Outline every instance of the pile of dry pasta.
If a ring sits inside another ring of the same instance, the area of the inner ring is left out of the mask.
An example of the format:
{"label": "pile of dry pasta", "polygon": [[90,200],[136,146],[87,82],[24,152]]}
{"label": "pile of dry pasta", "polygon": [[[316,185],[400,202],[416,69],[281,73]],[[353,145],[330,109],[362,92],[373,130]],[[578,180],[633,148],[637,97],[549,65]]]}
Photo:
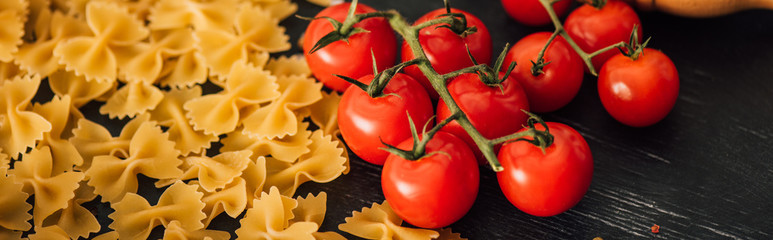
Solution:
{"label": "pile of dry pasta", "polygon": [[[279,22],[295,12],[297,5],[287,0],[1,0],[0,5],[0,193],[0,239],[20,239],[24,234],[30,239],[146,239],[154,227],[163,225],[165,239],[343,239],[339,233],[318,231],[326,211],[326,193],[292,198],[298,186],[306,181],[329,182],[348,171],[348,157],[342,143],[337,140],[336,112],[339,95],[322,91],[322,85],[314,81],[302,56],[273,57],[269,54],[291,49],[289,39]],[[369,239],[460,239],[448,229],[438,231],[401,227],[402,222],[385,203],[358,211],[339,226],[341,230]],[[112,136],[105,127],[84,117],[79,108],[93,101],[103,102],[98,112],[111,118],[132,119],[122,128],[119,136]],[[95,200],[97,196],[115,210],[108,230],[102,229],[95,216],[80,204]],[[138,173],[156,180],[156,187],[165,189],[155,206],[138,194]],[[236,219],[245,212],[235,236],[227,232],[207,229],[211,220],[222,213]],[[47,83],[55,95],[48,103],[30,104],[41,85]],[[201,85],[208,81],[222,87],[220,92],[203,95]],[[206,153],[212,142],[223,144],[219,154],[209,157]],[[309,118],[318,128],[311,132]]]}

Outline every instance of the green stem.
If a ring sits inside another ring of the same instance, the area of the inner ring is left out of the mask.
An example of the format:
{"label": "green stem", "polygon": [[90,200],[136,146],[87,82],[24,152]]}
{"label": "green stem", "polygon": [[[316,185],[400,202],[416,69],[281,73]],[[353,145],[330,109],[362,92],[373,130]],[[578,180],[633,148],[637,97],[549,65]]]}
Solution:
{"label": "green stem", "polygon": [[539,53],[536,62],[533,62],[533,67],[532,65],[531,71],[532,75],[536,77],[543,73],[542,69],[548,64],[544,62],[544,55],[547,49],[554,40],[563,30],[564,29],[560,29],[556,28],[556,29],[546,42],[544,46]]}
{"label": "green stem", "polygon": [[476,73],[480,71],[484,71],[486,67],[486,65],[480,64],[479,65],[475,65],[451,72],[441,75],[443,79],[448,80],[459,76],[465,74],[472,73]]}

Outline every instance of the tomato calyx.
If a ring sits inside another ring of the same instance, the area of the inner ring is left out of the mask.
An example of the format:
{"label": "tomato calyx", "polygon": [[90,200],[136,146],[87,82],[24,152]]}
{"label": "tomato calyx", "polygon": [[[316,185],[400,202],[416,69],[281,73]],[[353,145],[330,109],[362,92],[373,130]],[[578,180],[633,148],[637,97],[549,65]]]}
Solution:
{"label": "tomato calyx", "polygon": [[592,6],[595,8],[600,10],[601,9],[605,6],[608,0],[582,0],[581,2]]}
{"label": "tomato calyx", "polygon": [[399,64],[379,72],[377,67],[376,60],[375,56],[371,49],[371,54],[373,66],[374,77],[370,84],[366,84],[359,81],[350,77],[341,75],[335,74],[334,75],[350,83],[366,92],[371,98],[377,98],[390,95],[394,95],[400,97],[399,95],[392,93],[388,94],[384,94],[384,90],[386,86],[392,78],[404,68],[411,65],[416,64],[422,60],[418,59],[415,59],[405,62]]}
{"label": "tomato calyx", "polygon": [[633,60],[637,60],[640,55],[643,51],[643,50],[648,44],[652,37],[647,38],[643,43],[639,44],[639,37],[637,32],[638,26],[634,24],[633,29],[628,42],[622,47],[617,48],[624,56],[628,57]]}
{"label": "tomato calyx", "polygon": [[498,70],[502,68],[510,45],[506,43],[505,47],[498,57],[493,67],[485,64],[479,64],[470,51],[468,46],[467,51],[468,55],[474,64],[473,73],[477,74],[483,83],[491,87],[498,87],[503,90],[501,83],[507,79],[512,71],[515,67],[517,63],[512,61],[511,63],[500,79]]}
{"label": "tomato calyx", "polygon": [[467,20],[465,15],[461,13],[452,13],[450,4],[448,0],[444,0],[444,5],[446,9],[446,14],[439,15],[438,18],[447,17],[451,17],[451,23],[441,25],[435,28],[446,28],[450,30],[461,37],[464,38],[469,35],[477,32],[477,28],[475,26],[467,27]]}
{"label": "tomato calyx", "polygon": [[538,53],[537,61],[531,61],[532,65],[531,72],[532,75],[536,77],[542,74],[544,74],[543,68],[550,63],[550,61],[546,62],[545,61],[544,56],[547,49],[550,45],[561,32],[561,31],[557,30],[553,32],[553,33],[550,37],[545,44],[545,45],[541,50],[539,54]]}
{"label": "tomato calyx", "polygon": [[413,161],[436,154],[448,154],[441,152],[434,152],[429,154],[425,154],[426,146],[435,134],[446,125],[452,121],[460,118],[463,113],[458,112],[445,119],[428,131],[426,131],[426,128],[433,119],[431,119],[425,124],[420,137],[415,125],[409,113],[408,119],[413,139],[413,145],[411,150],[406,150],[400,149],[383,141],[381,142],[387,147],[381,148],[383,150],[407,160]]}
{"label": "tomato calyx", "polygon": [[[530,143],[540,148],[545,155],[546,149],[553,144],[554,136],[550,132],[548,125],[544,121],[544,120],[535,114],[524,110],[521,110],[529,116],[529,117],[524,128],[526,130],[515,133],[499,138],[491,140],[496,144],[508,142],[523,141]],[[544,130],[539,130],[535,127],[537,123],[544,127]]]}
{"label": "tomato calyx", "polygon": [[388,17],[393,14],[390,12],[375,12],[360,14],[355,14],[358,0],[353,0],[351,4],[346,18],[343,23],[336,20],[330,17],[322,17],[312,18],[297,16],[296,17],[310,21],[318,19],[324,19],[330,22],[334,29],[334,30],[324,36],[318,40],[308,53],[312,54],[318,50],[328,45],[340,40],[348,43],[348,38],[356,34],[369,32],[368,30],[353,26],[357,23],[365,19],[375,17]]}

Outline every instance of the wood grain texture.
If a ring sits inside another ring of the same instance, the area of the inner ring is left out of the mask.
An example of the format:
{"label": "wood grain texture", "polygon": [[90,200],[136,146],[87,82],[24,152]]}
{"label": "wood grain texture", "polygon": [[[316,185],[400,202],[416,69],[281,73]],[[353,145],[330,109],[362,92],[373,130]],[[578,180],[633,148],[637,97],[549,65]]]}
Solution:
{"label": "wood grain texture", "polygon": [[[530,216],[513,207],[500,192],[494,173],[488,169],[481,169],[481,189],[475,205],[465,217],[450,227],[470,239],[591,239],[595,237],[612,239],[773,239],[773,49],[773,12],[756,10],[712,19],[689,19],[653,12],[640,12],[645,36],[652,36],[651,47],[662,50],[673,60],[679,71],[681,82],[680,95],[674,109],[666,119],[653,126],[645,128],[630,128],[618,123],[605,112],[596,93],[596,78],[588,75],[578,96],[566,107],[544,116],[547,120],[565,123],[577,129],[589,142],[595,161],[593,182],[585,198],[568,212],[548,218]],[[380,168],[353,157],[351,172],[328,184],[307,183],[301,186],[296,195],[326,191],[328,195],[328,212],[321,230],[332,231],[353,212],[383,199],[380,187]],[[536,31],[551,31],[552,27],[535,28],[522,26],[507,17],[498,1],[452,0],[454,7],[466,10],[481,17],[492,33],[495,53],[505,45]],[[442,7],[441,0],[423,1],[394,0],[390,1],[361,0],[377,9],[398,9],[409,19],[415,19],[426,12]],[[83,112],[90,118],[117,131],[124,122],[109,120],[98,114],[96,105],[86,105]],[[298,39],[307,22],[290,18],[281,24],[287,26],[293,43]],[[238,222],[223,215],[213,222],[213,228],[232,231],[239,227]],[[105,227],[108,223],[109,206],[93,202],[88,206],[99,214],[99,219]],[[299,15],[313,16],[320,8],[301,1]],[[149,196],[161,194],[146,178],[140,192]],[[661,226],[660,233],[651,233],[650,228],[654,223]],[[155,229],[153,237],[161,237],[162,229]]]}

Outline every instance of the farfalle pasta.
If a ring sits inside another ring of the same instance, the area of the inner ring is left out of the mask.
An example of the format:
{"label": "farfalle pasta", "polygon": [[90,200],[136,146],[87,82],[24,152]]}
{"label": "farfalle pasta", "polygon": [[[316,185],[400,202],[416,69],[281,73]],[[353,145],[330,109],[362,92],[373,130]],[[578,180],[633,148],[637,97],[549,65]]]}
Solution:
{"label": "farfalle pasta", "polygon": [[34,217],[27,212],[33,207],[28,203],[26,201],[29,196],[30,195],[22,190],[23,184],[15,182],[12,177],[7,175],[7,169],[0,167],[0,192],[4,193],[0,195],[0,206],[4,206],[0,210],[0,239],[3,235],[3,232],[22,231],[28,230],[33,226],[27,222]]}
{"label": "farfalle pasta", "polygon": [[56,225],[44,227],[35,227],[35,233],[28,236],[30,240],[70,240],[70,238],[64,230],[60,227]]}
{"label": "farfalle pasta", "polygon": [[353,235],[367,239],[378,239],[385,240],[392,239],[417,240],[421,239],[430,240],[440,236],[438,232],[432,230],[411,228],[401,226],[403,220],[392,210],[388,202],[384,201],[382,204],[374,203],[370,208],[365,207],[359,212],[353,212],[352,217],[347,217],[344,223],[339,225],[338,228]]}
{"label": "farfalle pasta", "polygon": [[204,226],[201,221],[206,217],[202,210],[205,205],[201,200],[203,194],[197,191],[195,186],[190,186],[178,181],[163,192],[155,206],[151,206],[145,198],[133,193],[128,193],[118,202],[111,205],[116,211],[108,216],[114,221],[109,226],[117,231],[120,239],[147,239],[151,231],[155,226],[162,225],[166,226],[173,221],[179,221],[180,227],[187,231],[196,231],[202,229]]}
{"label": "farfalle pasta", "polygon": [[80,172],[68,172],[55,174],[52,170],[53,166],[53,160],[49,147],[43,147],[39,149],[33,149],[30,153],[22,155],[23,160],[15,163],[15,168],[9,171],[9,175],[12,175],[15,182],[24,184],[23,191],[33,196],[35,200],[35,205],[33,209],[33,218],[35,226],[41,226],[44,219],[55,212],[68,206],[68,202],[74,197],[74,192],[79,186],[79,182],[84,178],[84,174]]}
{"label": "farfalle pasta", "polygon": [[168,140],[168,134],[162,132],[160,128],[155,126],[155,122],[148,121],[142,123],[138,128],[135,135],[130,141],[128,155],[125,159],[110,155],[103,155],[94,157],[91,167],[84,172],[89,179],[88,185],[94,187],[96,193],[102,196],[102,201],[114,202],[120,200],[127,193],[134,193],[137,189],[137,174],[141,173],[146,176],[159,179],[178,178],[184,173],[177,167],[183,162],[178,158],[179,153],[174,147],[174,142]]}
{"label": "farfalle pasta", "polygon": [[260,108],[243,119],[243,133],[249,135],[254,138],[263,138],[274,139],[296,134],[298,121],[295,110],[308,106],[320,100],[322,96],[320,92],[322,88],[322,84],[317,82],[313,79],[294,75],[285,77],[278,77],[277,82],[282,93],[280,97],[266,106]]}
{"label": "farfalle pasta", "polygon": [[172,89],[164,93],[164,98],[154,110],[150,112],[151,119],[158,122],[158,124],[168,128],[169,139],[175,142],[175,148],[179,150],[182,155],[187,155],[190,153],[199,154],[206,148],[210,148],[211,142],[218,141],[218,136],[211,134],[207,134],[202,131],[195,130],[186,116],[183,106],[189,100],[201,97],[202,91],[198,85],[192,88],[176,89]]}
{"label": "farfalle pasta", "polygon": [[0,2],[0,24],[0,37],[0,61],[5,62],[9,62],[13,60],[13,56],[18,50],[19,45],[23,42],[22,38],[24,35],[24,26],[27,18],[28,4],[27,0],[5,0]]}
{"label": "farfalle pasta", "polygon": [[78,188],[75,191],[75,196],[69,200],[67,207],[64,208],[47,217],[43,222],[43,226],[50,226],[52,225],[59,226],[71,239],[88,238],[89,234],[98,232],[100,229],[100,225],[96,217],[87,209],[80,204],[94,200],[97,195],[93,193],[94,189],[87,185],[85,181],[81,181]]}
{"label": "farfalle pasta", "polygon": [[205,133],[218,135],[227,133],[233,131],[238,126],[240,118],[240,110],[253,105],[257,105],[271,101],[279,97],[280,93],[278,90],[279,86],[276,82],[276,78],[267,72],[252,66],[243,61],[239,61],[233,67],[226,82],[225,88],[221,93],[207,95],[194,99],[190,100],[184,104],[184,109],[188,111],[186,116],[190,119],[196,130],[203,130]]}
{"label": "farfalle pasta", "polygon": [[0,114],[2,122],[0,122],[0,148],[13,158],[17,157],[17,154],[25,152],[28,147],[34,146],[35,142],[42,139],[45,132],[51,131],[52,126],[46,119],[35,113],[26,110],[31,100],[35,94],[41,82],[40,77],[27,75],[23,77],[18,76],[12,80],[3,82],[0,86]]}
{"label": "farfalle pasta", "polygon": [[59,69],[59,65],[58,58],[54,57],[53,53],[55,48],[61,43],[72,37],[92,35],[86,23],[58,11],[53,11],[45,8],[41,10],[34,26],[35,42],[22,45],[15,57],[15,62],[23,69],[31,73],[43,76],[49,76]]}
{"label": "farfalle pasta", "polygon": [[270,12],[271,16],[276,19],[280,21],[285,19],[293,15],[298,9],[298,5],[294,3],[289,0],[252,0],[255,5],[260,7]]}
{"label": "farfalle pasta", "polygon": [[246,151],[228,152],[224,152],[214,157],[208,157],[190,156],[185,159],[186,165],[190,166],[180,178],[181,180],[198,179],[198,183],[204,190],[212,192],[223,188],[228,184],[241,175],[244,170],[248,167],[248,163],[252,161],[250,158],[251,151]]}
{"label": "farfalle pasta", "polygon": [[99,124],[87,119],[79,119],[76,128],[72,130],[74,136],[68,140],[76,147],[83,158],[83,164],[75,168],[84,172],[89,169],[93,161],[94,157],[101,156],[111,156],[123,158],[129,157],[130,144],[135,135],[142,124],[149,121],[149,115],[141,115],[126,123],[118,137],[113,137],[107,129]]}
{"label": "farfalle pasta", "polygon": [[466,238],[462,238],[460,234],[459,233],[455,233],[449,228],[443,228],[438,230],[439,235],[440,236],[435,239],[438,240],[467,240]]}
{"label": "farfalle pasta", "polygon": [[150,10],[149,20],[151,29],[174,29],[192,26],[197,30],[210,29],[231,30],[234,22],[234,12],[237,12],[239,5],[239,1],[235,0],[225,0],[213,2],[190,0],[159,0],[157,4]]}
{"label": "farfalle pasta", "polygon": [[270,155],[277,160],[288,162],[293,162],[306,153],[310,151],[308,147],[311,142],[310,136],[312,132],[308,131],[309,123],[298,120],[296,134],[274,139],[262,138],[255,138],[245,134],[241,129],[237,129],[229,134],[221,140],[222,146],[220,151],[227,151],[248,150],[253,153],[253,158],[260,156]]}
{"label": "farfalle pasta", "polygon": [[207,216],[204,221],[204,225],[208,226],[214,218],[225,212],[229,217],[236,218],[246,209],[248,200],[246,188],[246,181],[241,178],[237,178],[220,190],[210,192],[203,189],[197,181],[191,181],[187,184],[200,188],[198,190],[204,194],[201,201],[205,203],[205,206],[202,210]]}
{"label": "farfalle pasta", "polygon": [[312,233],[317,231],[318,225],[312,222],[290,222],[294,217],[292,210],[298,205],[296,200],[280,194],[278,188],[272,187],[268,193],[263,192],[260,198],[254,200],[253,207],[248,210],[244,218],[240,220],[241,227],[236,230],[237,239],[275,239],[314,240]]}
{"label": "farfalle pasta", "polygon": [[17,76],[21,76],[25,74],[27,72],[21,69],[17,65],[12,62],[1,62],[0,60],[0,86],[3,85],[3,82],[9,81],[17,77]]}
{"label": "farfalle pasta", "polygon": [[285,30],[284,27],[279,26],[278,21],[272,17],[270,12],[264,10],[259,7],[255,7],[243,6],[238,10],[233,27],[235,31],[218,29],[196,29],[196,35],[199,40],[199,49],[203,55],[210,69],[210,74],[218,76],[226,76],[234,63],[241,61],[247,61],[249,55],[253,52],[275,52],[284,51],[290,49],[289,37],[284,34]]}
{"label": "farfalle pasta", "polygon": [[163,94],[161,90],[151,84],[139,81],[132,81],[134,82],[129,82],[123,87],[114,93],[100,109],[100,113],[104,115],[109,115],[110,118],[117,118],[132,117],[152,109],[163,99]]}
{"label": "farfalle pasta", "polygon": [[117,86],[117,82],[106,82],[88,81],[84,76],[78,76],[73,72],[68,72],[61,69],[51,74],[48,78],[50,89],[59,97],[67,95],[71,98],[71,103],[74,108],[70,110],[74,112],[79,108],[111,91]]}
{"label": "farfalle pasta", "polygon": [[269,71],[276,76],[292,76],[294,75],[305,76],[307,77],[312,75],[311,71],[306,61],[304,56],[301,54],[296,54],[291,56],[280,56],[276,58],[272,58],[265,64],[265,69]]}
{"label": "farfalle pasta", "polygon": [[37,147],[46,146],[50,148],[53,161],[52,172],[54,175],[72,170],[74,166],[83,164],[83,159],[73,144],[61,136],[66,132],[71,132],[70,123],[76,121],[75,117],[70,113],[71,107],[71,101],[68,94],[63,97],[55,97],[49,102],[45,104],[36,104],[32,107],[32,111],[38,114],[49,121],[52,127],[50,131],[45,133],[43,139],[38,143]]}
{"label": "farfalle pasta", "polygon": [[230,233],[223,231],[203,229],[192,231],[185,229],[179,220],[173,220],[169,223],[168,223],[164,232],[163,240],[211,240],[230,239],[231,237]]}
{"label": "farfalle pasta", "polygon": [[277,187],[283,195],[292,196],[300,184],[308,181],[312,181],[322,183],[330,182],[340,176],[346,168],[345,165],[348,160],[343,155],[344,149],[339,147],[338,141],[332,140],[330,136],[325,135],[318,130],[313,132],[310,138],[312,142],[309,146],[310,152],[303,155],[296,161],[291,163],[277,160],[270,157],[266,158],[266,163],[267,175],[264,191],[271,187]]}
{"label": "farfalle pasta", "polygon": [[[10,160],[7,154],[2,153],[2,149],[0,149],[0,169],[7,170],[10,166]],[[4,171],[3,173],[5,173]]]}
{"label": "farfalle pasta", "polygon": [[62,43],[58,44],[53,53],[58,58],[60,63],[65,65],[68,70],[72,70],[79,75],[84,75],[87,79],[103,82],[116,80],[118,71],[118,64],[121,60],[117,59],[114,48],[118,47],[135,45],[144,39],[149,35],[149,30],[145,28],[144,24],[126,10],[115,4],[99,1],[91,1],[86,6],[86,20],[94,36],[80,36],[71,38]]}

